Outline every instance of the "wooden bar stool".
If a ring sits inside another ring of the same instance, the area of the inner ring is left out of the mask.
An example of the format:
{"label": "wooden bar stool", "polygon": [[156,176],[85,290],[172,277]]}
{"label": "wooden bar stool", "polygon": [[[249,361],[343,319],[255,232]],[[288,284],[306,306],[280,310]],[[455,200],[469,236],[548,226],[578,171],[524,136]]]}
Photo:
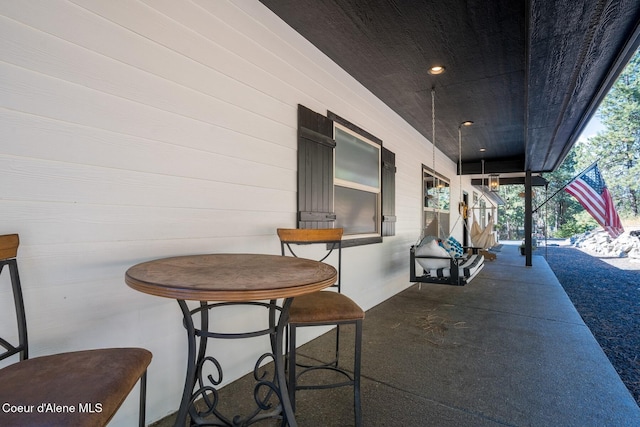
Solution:
{"label": "wooden bar stool", "polygon": [[153,355],[143,348],[114,348],[80,351],[44,356],[28,359],[27,327],[21,286],[16,258],[19,241],[18,234],[0,235],[0,273],[8,266],[17,316],[18,344],[12,344],[7,340],[0,337],[0,351],[0,361],[18,353],[21,360],[0,370],[0,402],[9,403],[7,410],[0,411],[0,426],[106,426],[137,382],[140,381],[140,395],[139,426],[145,426],[146,372]]}
{"label": "wooden bar stool", "polygon": [[[281,255],[286,256],[298,256],[291,246],[298,245],[315,245],[322,248],[319,260],[324,262],[333,251],[337,251],[337,265],[338,277],[335,287],[335,291],[329,290],[320,291],[294,298],[289,313],[289,330],[288,367],[290,399],[295,412],[295,394],[297,390],[310,389],[322,389],[346,386],[354,386],[354,414],[356,426],[362,426],[361,411],[360,385],[362,322],[366,313],[353,301],[341,293],[342,228],[335,229],[276,229],[281,243]],[[298,327],[313,326],[336,325],[336,336],[335,355],[333,360],[317,365],[303,365],[296,362],[296,331]],[[339,366],[340,352],[340,327],[346,324],[355,324],[355,348],[353,374]],[[320,369],[325,369],[341,374],[347,380],[328,384],[301,385],[297,382],[303,374]]]}

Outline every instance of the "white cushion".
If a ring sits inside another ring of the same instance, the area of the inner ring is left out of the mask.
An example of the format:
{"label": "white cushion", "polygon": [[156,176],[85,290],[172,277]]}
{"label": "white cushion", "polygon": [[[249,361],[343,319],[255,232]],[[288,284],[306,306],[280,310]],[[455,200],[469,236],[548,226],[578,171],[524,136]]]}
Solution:
{"label": "white cushion", "polygon": [[420,247],[434,240],[435,240],[439,239],[435,236],[431,235],[425,235],[425,236],[421,238],[421,239],[418,244],[417,242],[416,248]]}
{"label": "white cushion", "polygon": [[[444,248],[439,245],[437,240],[432,240],[429,242],[418,246],[415,251],[416,261],[421,265],[423,269],[428,270],[442,268],[448,268],[450,265],[450,255]],[[426,258],[419,258],[419,256],[436,257],[445,257],[448,259]]]}

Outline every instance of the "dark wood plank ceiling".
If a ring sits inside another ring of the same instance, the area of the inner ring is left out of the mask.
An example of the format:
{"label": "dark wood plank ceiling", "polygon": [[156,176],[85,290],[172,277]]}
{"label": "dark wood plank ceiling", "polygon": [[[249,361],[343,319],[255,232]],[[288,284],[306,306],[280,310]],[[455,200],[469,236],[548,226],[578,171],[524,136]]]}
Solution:
{"label": "dark wood plank ceiling", "polygon": [[[458,162],[458,125],[465,120],[475,121],[473,126],[463,128],[463,174],[481,173],[481,160],[485,161],[485,172],[551,171],[558,167],[621,70],[639,44],[640,0],[428,0],[260,0],[266,6],[339,65],[427,138],[432,140],[431,99],[433,90],[436,108],[436,145],[453,161]],[[446,72],[436,77],[426,71],[433,65],[445,65]]]}

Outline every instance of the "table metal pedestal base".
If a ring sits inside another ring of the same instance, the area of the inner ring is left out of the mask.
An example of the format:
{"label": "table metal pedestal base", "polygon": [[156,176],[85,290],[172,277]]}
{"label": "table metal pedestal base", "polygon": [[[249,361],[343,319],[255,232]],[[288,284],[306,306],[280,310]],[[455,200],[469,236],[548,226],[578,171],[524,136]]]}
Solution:
{"label": "table metal pedestal base", "polygon": [[[188,336],[188,356],[187,371],[182,399],[175,426],[183,427],[189,416],[191,425],[228,426],[247,426],[267,418],[281,419],[281,426],[297,427],[287,389],[283,351],[283,336],[288,319],[289,308],[293,298],[286,298],[281,308],[274,299],[268,303],[262,302],[240,302],[210,303],[202,301],[198,308],[190,309],[184,300],[178,300],[184,319],[184,323]],[[254,368],[254,376],[256,383],[253,391],[256,404],[255,410],[247,415],[225,416],[217,409],[219,398],[217,386],[222,382],[222,366],[214,357],[206,355],[208,338],[231,339],[250,338],[269,335],[272,352],[263,354],[258,360]],[[269,325],[267,329],[241,333],[221,333],[209,331],[209,312],[214,309],[230,305],[259,306],[266,308],[269,313]],[[260,366],[271,358],[275,369],[271,376]],[[193,318],[197,313],[200,317],[200,327],[196,329]],[[213,370],[216,376],[203,374],[207,370]]]}

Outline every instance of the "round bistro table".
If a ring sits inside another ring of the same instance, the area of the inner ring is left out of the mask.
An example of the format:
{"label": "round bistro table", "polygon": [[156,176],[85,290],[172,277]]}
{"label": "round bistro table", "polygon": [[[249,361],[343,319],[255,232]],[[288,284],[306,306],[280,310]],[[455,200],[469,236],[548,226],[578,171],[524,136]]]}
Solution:
{"label": "round bistro table", "polygon": [[[184,390],[175,426],[184,426],[188,415],[195,424],[211,423],[212,416],[221,425],[248,425],[266,417],[282,417],[282,425],[297,426],[287,391],[282,348],[284,331],[288,320],[288,311],[294,297],[324,289],[335,283],[337,276],[335,268],[327,264],[307,259],[261,254],[207,254],[172,257],[140,263],[128,269],[125,275],[126,284],[137,291],[157,296],[176,299],[182,312],[188,337],[188,359]],[[218,393],[215,387],[222,381],[222,367],[215,358],[206,354],[208,338],[235,339],[256,337],[269,334],[272,352],[262,355],[255,364],[254,375],[258,383],[253,390],[257,407],[251,414],[229,418],[217,411]],[[223,333],[211,331],[209,327],[209,314],[211,310],[228,305],[248,305],[265,307],[268,312],[268,328],[238,333]],[[271,380],[258,373],[258,367],[269,358],[273,359],[275,371]],[[204,368],[208,363],[217,373],[217,377],[203,374]],[[186,301],[199,301],[199,307],[190,309]],[[197,328],[194,321],[195,314],[199,315],[200,324]],[[279,400],[277,406],[269,403],[274,396]]]}

